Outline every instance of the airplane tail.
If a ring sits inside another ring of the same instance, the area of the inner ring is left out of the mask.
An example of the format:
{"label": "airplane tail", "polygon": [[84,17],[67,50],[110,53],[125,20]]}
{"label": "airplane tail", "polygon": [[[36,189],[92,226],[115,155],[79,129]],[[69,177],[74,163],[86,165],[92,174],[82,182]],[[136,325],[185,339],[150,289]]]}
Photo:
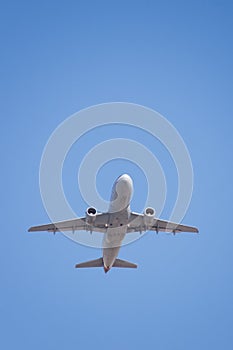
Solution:
{"label": "airplane tail", "polygon": [[101,256],[101,258],[81,263],[75,265],[76,268],[83,268],[98,267],[103,267],[103,259]]}
{"label": "airplane tail", "polygon": [[[101,256],[101,258],[85,262],[81,263],[75,265],[76,268],[85,268],[98,267],[102,267],[104,266],[103,262],[103,258]],[[112,267],[125,268],[137,268],[137,265],[133,263],[123,260],[120,259],[116,259]]]}
{"label": "airplane tail", "polygon": [[137,268],[137,265],[133,263],[123,260],[119,259],[116,259],[113,265],[113,267],[124,268]]}

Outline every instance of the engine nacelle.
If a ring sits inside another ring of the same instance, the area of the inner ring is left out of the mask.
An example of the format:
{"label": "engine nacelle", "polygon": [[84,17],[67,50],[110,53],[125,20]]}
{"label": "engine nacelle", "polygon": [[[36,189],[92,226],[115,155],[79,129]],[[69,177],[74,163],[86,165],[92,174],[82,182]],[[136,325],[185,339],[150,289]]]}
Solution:
{"label": "engine nacelle", "polygon": [[97,212],[95,208],[91,207],[89,207],[88,209],[87,207],[86,214],[86,223],[91,225],[92,224],[94,223],[96,218]]}
{"label": "engine nacelle", "polygon": [[147,226],[149,226],[153,224],[153,221],[155,217],[155,210],[153,208],[149,207],[147,207],[144,212],[144,224]]}

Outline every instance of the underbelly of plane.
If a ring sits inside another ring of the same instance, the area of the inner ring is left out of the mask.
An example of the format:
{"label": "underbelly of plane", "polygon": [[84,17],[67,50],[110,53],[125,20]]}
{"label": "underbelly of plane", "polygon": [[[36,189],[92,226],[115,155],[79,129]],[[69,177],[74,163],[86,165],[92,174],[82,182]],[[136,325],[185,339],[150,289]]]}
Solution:
{"label": "underbelly of plane", "polygon": [[103,247],[105,248],[109,248],[116,247],[120,246],[126,234],[127,228],[126,226],[121,226],[123,227],[113,228],[108,228],[107,231],[104,236],[103,241]]}
{"label": "underbelly of plane", "polygon": [[127,225],[130,213],[130,209],[129,205],[123,210],[117,211],[110,214],[107,231],[104,235],[103,240],[103,257],[104,267],[107,269],[111,268],[114,262],[117,257],[123,240],[126,234],[127,230]]}
{"label": "underbelly of plane", "polygon": [[121,246],[123,240],[126,234],[126,230],[127,230],[126,226],[121,226],[123,227],[113,228],[109,228],[105,234],[103,240],[103,259],[105,267],[111,268],[114,262],[118,255],[119,250]]}

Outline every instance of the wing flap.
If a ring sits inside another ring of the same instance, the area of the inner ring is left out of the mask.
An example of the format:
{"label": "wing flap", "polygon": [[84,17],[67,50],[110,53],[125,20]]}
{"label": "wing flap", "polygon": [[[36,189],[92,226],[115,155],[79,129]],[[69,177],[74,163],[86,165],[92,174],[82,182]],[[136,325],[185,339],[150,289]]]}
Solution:
{"label": "wing flap", "polygon": [[86,225],[85,222],[85,218],[80,218],[82,219],[76,219],[58,222],[56,223],[42,225],[30,227],[28,231],[30,232],[43,231],[53,232],[62,231],[66,231],[84,230]]}
{"label": "wing flap", "polygon": [[107,213],[101,213],[96,216],[94,223],[90,225],[86,221],[86,217],[79,218],[77,219],[73,219],[49,224],[30,227],[28,231],[30,232],[45,231],[56,233],[55,232],[71,231],[75,232],[76,231],[82,231],[82,230],[99,232],[104,233],[106,232],[109,219],[109,214]]}
{"label": "wing flap", "polygon": [[127,233],[134,232],[150,231],[163,232],[177,233],[184,232],[198,233],[199,232],[197,228],[195,227],[180,224],[163,220],[158,219],[154,219],[151,225],[145,225],[144,218],[144,214],[131,213],[130,220],[127,231]]}
{"label": "wing flap", "polygon": [[175,233],[184,232],[197,233],[199,232],[197,228],[195,227],[185,225],[167,221],[161,220],[156,220],[155,218],[155,223],[154,221],[152,228],[151,226],[151,230],[165,232],[170,232]]}

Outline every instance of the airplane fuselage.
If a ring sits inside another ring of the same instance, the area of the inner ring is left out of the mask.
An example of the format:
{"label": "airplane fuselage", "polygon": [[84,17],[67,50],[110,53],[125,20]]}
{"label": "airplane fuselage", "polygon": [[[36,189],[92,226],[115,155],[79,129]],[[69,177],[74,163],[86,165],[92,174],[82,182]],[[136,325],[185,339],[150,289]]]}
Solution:
{"label": "airplane fuselage", "polygon": [[113,265],[117,257],[123,240],[126,234],[127,230],[127,225],[130,214],[130,202],[132,197],[133,191],[133,183],[131,177],[126,174],[123,174],[116,180],[113,186],[109,209],[109,220],[108,227],[103,239],[103,258],[104,268],[105,272],[109,271]]}

